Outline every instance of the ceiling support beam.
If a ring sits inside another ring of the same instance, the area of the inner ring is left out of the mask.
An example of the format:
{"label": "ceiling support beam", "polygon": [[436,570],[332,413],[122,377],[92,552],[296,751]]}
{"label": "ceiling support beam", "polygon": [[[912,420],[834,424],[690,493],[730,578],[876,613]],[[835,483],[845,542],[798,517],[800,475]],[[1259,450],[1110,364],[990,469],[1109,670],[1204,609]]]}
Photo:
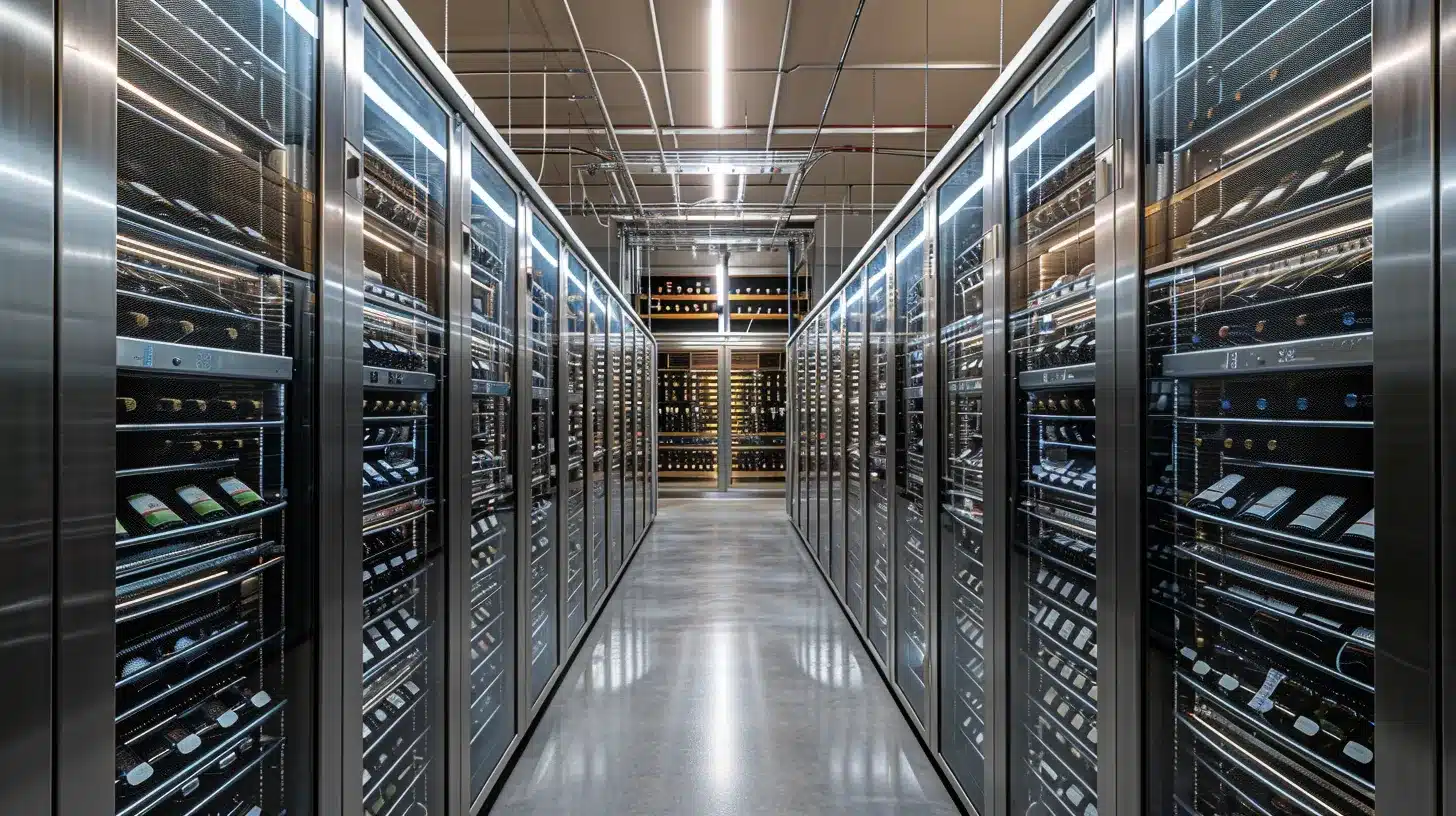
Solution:
{"label": "ceiling support beam", "polygon": [[[905,135],[954,130],[957,125],[949,124],[878,125],[857,124],[823,125],[797,125],[776,125],[773,129],[774,136],[849,135]],[[696,136],[765,136],[769,132],[766,125],[752,125],[745,127],[714,128],[705,126],[681,126],[659,130],[665,135]],[[544,128],[545,135],[555,136],[606,135],[608,130],[600,125],[578,125],[566,126],[552,125]],[[522,125],[497,129],[503,136],[543,136],[543,127]],[[630,125],[615,128],[615,133],[622,136],[655,136],[660,131],[650,126]]]}

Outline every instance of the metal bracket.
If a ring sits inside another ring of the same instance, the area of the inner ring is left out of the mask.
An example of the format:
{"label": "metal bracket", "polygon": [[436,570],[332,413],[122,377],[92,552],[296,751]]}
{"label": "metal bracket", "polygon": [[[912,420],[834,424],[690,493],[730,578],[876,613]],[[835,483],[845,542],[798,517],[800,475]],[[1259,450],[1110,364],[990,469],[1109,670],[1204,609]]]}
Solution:
{"label": "metal bracket", "polygon": [[362,160],[360,151],[351,143],[345,141],[344,146],[344,183],[345,193],[359,200],[363,201],[362,178]]}
{"label": "metal bracket", "polygon": [[1122,188],[1122,139],[1114,139],[1114,144],[1096,157],[1095,164],[1095,195],[1097,202],[1116,192]]}

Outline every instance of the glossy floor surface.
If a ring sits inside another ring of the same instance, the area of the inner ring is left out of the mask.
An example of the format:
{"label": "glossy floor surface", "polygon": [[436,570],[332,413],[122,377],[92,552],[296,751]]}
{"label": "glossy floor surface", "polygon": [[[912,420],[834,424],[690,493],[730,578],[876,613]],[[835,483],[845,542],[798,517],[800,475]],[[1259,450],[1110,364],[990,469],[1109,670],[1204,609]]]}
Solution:
{"label": "glossy floor surface", "polygon": [[959,812],[845,618],[794,536],[780,499],[663,499],[655,526],[571,668],[491,812],[501,814],[951,814]]}

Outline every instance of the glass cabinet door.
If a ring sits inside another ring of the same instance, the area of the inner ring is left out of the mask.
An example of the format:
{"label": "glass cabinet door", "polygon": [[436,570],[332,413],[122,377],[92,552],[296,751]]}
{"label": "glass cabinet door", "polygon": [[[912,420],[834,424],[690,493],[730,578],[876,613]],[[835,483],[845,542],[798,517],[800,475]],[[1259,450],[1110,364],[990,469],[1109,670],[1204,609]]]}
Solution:
{"label": "glass cabinet door", "polygon": [[636,538],[640,538],[646,528],[649,517],[648,500],[648,454],[650,443],[648,429],[651,417],[648,395],[651,387],[650,371],[652,358],[648,336],[640,328],[637,333],[636,426],[637,440],[636,480],[637,514]]}
{"label": "glass cabinet door", "polygon": [[622,308],[614,298],[608,302],[608,358],[609,378],[608,401],[609,456],[608,463],[608,541],[611,575],[615,576],[621,568],[624,556],[622,527],[623,507],[622,455],[624,430],[621,422],[623,394],[622,351]]}
{"label": "glass cabinet door", "polygon": [[[468,608],[466,612],[469,661],[471,799],[477,797],[505,752],[515,732],[514,644],[515,640],[515,446],[513,388],[515,366],[517,251],[517,198],[514,191],[477,148],[471,152],[469,226],[465,233],[470,273],[472,453]],[[408,443],[385,441],[376,444],[402,447]]]}
{"label": "glass cabinet door", "polygon": [[527,629],[529,642],[529,700],[537,702],[558,663],[558,544],[557,537],[558,489],[555,457],[557,442],[557,393],[555,389],[559,330],[557,310],[559,287],[560,241],[540,219],[532,213],[530,228],[529,276],[527,349],[531,386],[530,441],[531,445],[530,492],[531,511],[528,553]]}
{"label": "glass cabinet door", "polygon": [[636,421],[638,374],[636,365],[637,343],[637,329],[632,322],[624,317],[623,324],[623,353],[622,368],[624,376],[622,410],[622,425],[624,433],[623,458],[623,537],[624,559],[635,541],[637,498],[635,469],[637,444]]}
{"label": "glass cabinet door", "polygon": [[1007,115],[1009,220],[1007,267],[1011,368],[1019,390],[1014,395],[1012,609],[1027,612],[1012,617],[1012,642],[1017,656],[1012,675],[1013,811],[1095,812],[1097,799],[1097,556],[1095,406],[1092,374],[1095,349],[1094,250],[1093,244],[1094,66],[1093,28],[1087,24],[1067,40]]}
{"label": "glass cabinet door", "polygon": [[826,310],[816,321],[817,370],[815,383],[818,445],[816,469],[818,476],[818,500],[819,504],[817,550],[820,563],[828,574],[832,574],[831,549],[832,524],[831,511],[831,449],[830,390],[831,373],[829,352],[830,346],[829,316]]}
{"label": "glass cabinet door", "polygon": [[594,275],[590,280],[590,294],[588,314],[588,332],[592,381],[591,385],[589,514],[588,575],[588,609],[594,609],[604,594],[607,583],[613,574],[607,543],[608,515],[607,449],[608,443],[608,383],[606,346],[607,302],[610,297],[604,285]]}
{"label": "glass cabinet door", "polygon": [[929,708],[926,669],[929,645],[929,565],[925,511],[925,464],[924,413],[925,347],[930,340],[926,296],[925,243],[928,228],[923,209],[908,218],[895,240],[895,435],[896,465],[894,489],[897,648],[895,679],[923,724]]}
{"label": "glass cabinet door", "polygon": [[443,590],[440,573],[443,534],[436,477],[443,455],[443,402],[438,398],[444,346],[445,199],[448,187],[446,156],[448,117],[440,106],[371,26],[365,30],[364,160],[363,455],[363,750],[362,800],[365,814],[384,814],[440,806],[433,799],[445,774],[439,758],[444,736],[440,728],[443,659],[437,615]]}
{"label": "glass cabinet door", "polygon": [[845,590],[844,511],[843,451],[845,415],[847,407],[844,403],[844,371],[843,348],[844,338],[843,297],[842,292],[831,301],[828,315],[827,352],[828,368],[827,386],[829,398],[827,404],[829,422],[828,447],[829,482],[827,526],[829,533],[829,554],[828,571],[832,581],[843,596]]}
{"label": "glass cabinet door", "polygon": [[891,572],[891,513],[889,477],[889,380],[891,368],[890,299],[891,271],[889,267],[887,250],[882,249],[868,262],[866,288],[868,341],[869,455],[867,464],[868,486],[868,559],[869,563],[867,629],[870,644],[882,661],[890,660]]}
{"label": "glass cabinet door", "polygon": [[1265,813],[1371,814],[1377,811],[1374,769],[1375,609],[1371,83],[1372,4],[1361,0],[1250,3],[1204,0],[1195,4],[1144,3],[1145,249],[1145,562],[1152,697],[1169,708],[1149,715],[1166,729],[1155,738],[1170,749],[1155,768],[1167,798],[1148,807],[1194,814]]}
{"label": "glass cabinet door", "polygon": [[563,374],[566,433],[562,479],[564,520],[562,524],[565,577],[564,629],[563,642],[569,642],[584,625],[588,609],[586,599],[586,566],[587,532],[585,467],[586,335],[587,312],[586,293],[588,271],[574,255],[569,253],[564,288],[564,318],[561,349]]}
{"label": "glass cabinet door", "polygon": [[863,451],[865,418],[863,409],[865,405],[862,369],[865,351],[865,329],[864,273],[862,269],[846,285],[844,291],[844,439],[844,496],[846,588],[846,601],[855,620],[863,624],[865,620],[867,565],[865,525],[865,465]]}
{"label": "glass cabinet door", "polygon": [[[316,258],[309,235],[317,222],[315,92],[318,83],[315,2],[298,2],[291,18],[279,4],[123,0],[116,5],[116,412],[114,810],[118,815],[305,811],[315,799],[310,733],[313,650],[317,547],[310,487],[312,391],[303,361],[313,355]],[[12,766],[12,773],[49,773],[46,754]],[[218,46],[261,63],[255,70],[218,57]],[[187,375],[163,373],[163,360],[186,361]],[[411,348],[439,334],[408,336]]]}
{"label": "glass cabinet door", "polygon": [[940,484],[940,549],[944,571],[941,580],[942,627],[940,676],[942,753],[974,806],[984,808],[985,722],[984,605],[982,379],[984,348],[984,263],[986,163],[983,146],[977,145],[938,193],[938,262],[940,363],[941,367]]}
{"label": "glass cabinet door", "polygon": [[821,485],[820,454],[822,425],[819,412],[820,392],[819,379],[821,375],[819,362],[820,352],[819,320],[815,319],[806,328],[805,336],[807,359],[806,364],[807,374],[803,397],[808,406],[809,444],[809,507],[807,533],[810,550],[816,560],[822,562],[820,539],[821,502],[820,497]]}

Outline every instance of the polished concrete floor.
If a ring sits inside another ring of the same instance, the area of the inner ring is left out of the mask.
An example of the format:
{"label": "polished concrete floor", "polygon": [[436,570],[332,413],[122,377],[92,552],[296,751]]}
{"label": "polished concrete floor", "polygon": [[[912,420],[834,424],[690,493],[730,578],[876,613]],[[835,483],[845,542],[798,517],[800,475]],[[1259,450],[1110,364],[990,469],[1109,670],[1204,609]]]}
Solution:
{"label": "polished concrete floor", "polygon": [[956,807],[843,615],[794,536],[780,499],[663,499],[655,527],[587,641],[511,775],[492,812],[500,814],[954,814]]}

